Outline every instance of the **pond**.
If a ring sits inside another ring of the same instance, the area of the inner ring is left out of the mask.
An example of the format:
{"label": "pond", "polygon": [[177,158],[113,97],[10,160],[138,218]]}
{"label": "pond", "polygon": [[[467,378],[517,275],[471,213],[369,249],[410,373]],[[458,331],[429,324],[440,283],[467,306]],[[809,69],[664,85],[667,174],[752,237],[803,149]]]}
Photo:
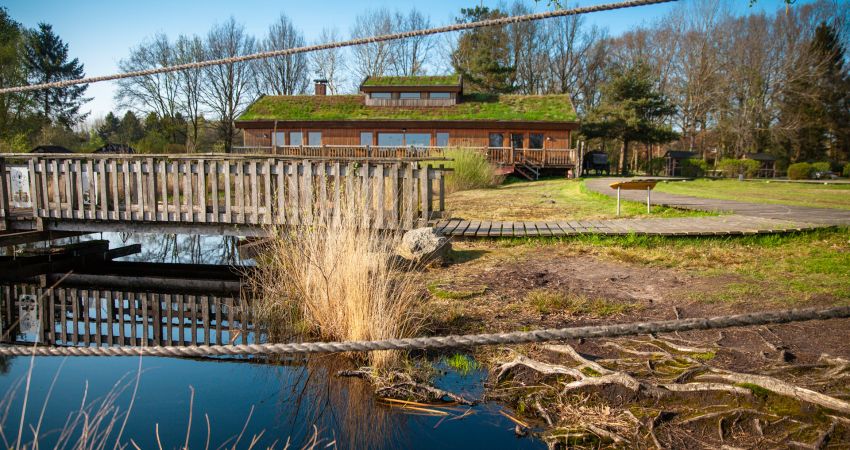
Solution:
{"label": "pond", "polygon": [[[40,448],[52,448],[69,438],[73,442],[84,432],[111,449],[123,424],[125,412],[132,407],[120,441],[132,448],[181,448],[188,438],[189,448],[283,448],[287,442],[299,449],[316,435],[324,447],[332,442],[338,448],[546,448],[541,441],[514,437],[514,424],[500,413],[501,405],[485,402],[473,407],[442,407],[443,415],[386,405],[375,396],[370,385],[359,379],[336,376],[341,369],[351,369],[351,362],[339,356],[264,358],[55,357],[11,358],[0,360],[0,389],[4,394],[0,407],[3,446],[14,447],[22,425],[21,443],[30,443],[37,428]],[[252,264],[239,258],[235,240],[215,237],[102,234],[72,239],[106,239],[114,246],[142,243],[142,252],[122,259],[142,263],[130,274],[125,262],[116,273],[93,270],[67,277],[48,296],[35,279],[0,284],[0,308],[5,343],[36,342],[57,345],[173,345],[264,341],[263,333],[250,323],[250,311],[233,291],[232,279],[203,278],[189,268],[208,269],[198,264]],[[436,386],[473,398],[481,398],[486,373],[478,369],[462,375],[436,360]],[[174,274],[163,271],[161,262],[172,264]]]}

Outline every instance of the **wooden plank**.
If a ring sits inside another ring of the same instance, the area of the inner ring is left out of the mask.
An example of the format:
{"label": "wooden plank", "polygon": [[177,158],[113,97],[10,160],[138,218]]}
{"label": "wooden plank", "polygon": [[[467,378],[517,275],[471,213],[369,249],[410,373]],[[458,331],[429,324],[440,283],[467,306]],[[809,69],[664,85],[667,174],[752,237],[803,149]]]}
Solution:
{"label": "wooden plank", "polygon": [[[141,344],[137,335],[137,326],[138,322],[137,301],[140,297],[131,291],[126,293],[130,314],[130,319],[131,329],[130,327],[131,344],[137,346]],[[145,317],[143,321],[143,328],[142,335],[147,337],[147,315],[145,312]],[[147,339],[144,340],[147,344]]]}
{"label": "wooden plank", "polygon": [[262,168],[262,173],[264,201],[263,218],[262,223],[268,225],[273,224],[272,207],[272,159],[266,159]]}
{"label": "wooden plank", "polygon": [[342,208],[342,166],[340,162],[336,161],[333,166],[334,193],[333,194],[333,223],[338,224],[341,218]]}
{"label": "wooden plank", "polygon": [[319,161],[316,166],[316,175],[319,181],[318,190],[316,197],[317,200],[319,213],[322,220],[326,220],[328,218],[327,195],[327,180],[328,176],[327,169],[327,163],[324,161]]}
{"label": "wooden plank", "polygon": [[[119,331],[118,335],[120,338],[120,345],[127,345],[127,336],[125,320],[125,296],[124,292],[120,291],[115,291],[115,296],[118,303],[118,321]],[[131,342],[131,346],[135,344]]]}
{"label": "wooden plank", "polygon": [[107,290],[105,291],[106,299],[106,303],[107,343],[109,346],[113,346],[114,328],[114,320],[113,316],[114,312],[114,291]]}
{"label": "wooden plank", "polygon": [[103,310],[101,299],[101,295],[99,290],[93,290],[92,293],[92,300],[94,301],[95,309],[94,313],[95,337],[95,343],[99,348],[102,344],[102,338]]}
{"label": "wooden plank", "polygon": [[401,219],[399,213],[400,206],[399,189],[399,163],[393,163],[390,168],[390,220],[391,222],[389,228],[393,229],[397,229],[401,227]]}
{"label": "wooden plank", "polygon": [[177,307],[178,332],[178,337],[179,345],[185,345],[185,296],[177,294],[175,303]]}
{"label": "wooden plank", "polygon": [[52,212],[51,217],[62,218],[61,207],[61,201],[59,183],[59,168],[57,159],[52,159],[51,162],[52,177],[53,199]]}
{"label": "wooden plank", "polygon": [[480,221],[471,221],[468,227],[463,233],[464,237],[465,236],[473,237],[476,236],[478,230],[480,226]]}
{"label": "wooden plank", "polygon": [[218,161],[212,160],[209,167],[212,205],[211,214],[211,222],[216,223],[220,222],[219,193],[219,186]]}
{"label": "wooden plank", "polygon": [[384,224],[386,212],[385,207],[385,164],[377,164],[375,167],[375,182],[377,183],[376,202],[375,208],[376,214],[374,226],[378,229],[384,229]]}
{"label": "wooden plank", "polygon": [[233,223],[233,216],[231,194],[231,186],[232,182],[231,171],[231,165],[230,161],[223,161],[223,181],[225,200],[225,218],[223,221],[226,223]]}
{"label": "wooden plank", "polygon": [[144,220],[145,204],[146,203],[145,198],[142,170],[142,164],[141,160],[135,160],[133,171],[135,176],[136,184],[136,189],[137,211],[134,216],[134,220]]}
{"label": "wooden plank", "polygon": [[213,299],[211,307],[214,307],[215,321],[216,322],[215,327],[216,334],[215,343],[219,345],[223,343],[221,341],[222,331],[222,320],[223,316],[222,311],[222,304],[217,296],[213,296]]}
{"label": "wooden plank", "polygon": [[197,297],[194,295],[188,295],[186,299],[188,304],[189,311],[190,329],[190,333],[188,341],[188,345],[194,345],[197,341],[197,309],[199,297]]}
{"label": "wooden plank", "polygon": [[122,174],[124,189],[123,201],[124,209],[121,215],[123,220],[127,221],[132,220],[132,201],[131,178],[130,163],[128,159],[124,159],[122,163]]}
{"label": "wooden plank", "polygon": [[299,178],[299,163],[295,162],[291,162],[287,164],[287,172],[289,180],[289,194],[290,216],[290,224],[294,225],[298,225],[300,216],[299,193],[299,188],[298,184]]}
{"label": "wooden plank", "polygon": [[282,225],[286,223],[286,197],[285,186],[286,182],[285,165],[283,160],[277,160],[276,167],[277,174],[276,175],[276,190],[275,194],[277,202],[277,224]]}
{"label": "wooden plank", "polygon": [[430,166],[424,164],[424,167],[420,166],[419,172],[420,172],[419,182],[420,198],[420,224],[425,225],[430,218],[431,204],[431,181],[429,176]]}
{"label": "wooden plank", "polygon": [[238,160],[236,163],[235,199],[237,214],[236,222],[241,224],[245,222],[245,207],[244,184],[244,161]]}
{"label": "wooden plank", "polygon": [[143,176],[145,176],[147,182],[146,184],[147,188],[146,207],[147,212],[145,220],[152,221],[157,221],[157,204],[156,173],[153,158],[146,158],[146,164],[143,164],[143,169],[146,168],[146,171],[143,170]]}
{"label": "wooden plank", "polygon": [[71,161],[67,159],[63,160],[62,168],[64,175],[66,205],[64,209],[63,217],[68,218],[73,218],[73,210],[74,206],[73,197],[74,193],[73,188],[73,179],[71,171]]}
{"label": "wooden plank", "polygon": [[71,335],[72,344],[76,346],[79,342],[79,312],[80,306],[79,304],[80,300],[79,291],[73,287],[70,292],[72,299],[72,322],[73,326],[72,330]]}
{"label": "wooden plank", "polygon": [[90,291],[86,290],[80,290],[80,294],[82,297],[82,302],[83,307],[82,309],[84,330],[83,337],[83,341],[86,346],[90,345],[91,330],[90,323],[90,314],[91,306]]}
{"label": "wooden plank", "polygon": [[110,181],[110,185],[112,201],[112,210],[109,215],[109,220],[120,220],[120,207],[118,183],[118,167],[115,159],[110,159],[109,163]]}
{"label": "wooden plank", "polygon": [[89,207],[86,213],[86,217],[90,219],[96,219],[96,183],[93,162],[92,160],[87,160],[86,163],[87,180]]}
{"label": "wooden plank", "polygon": [[405,200],[403,225],[402,226],[403,229],[410,229],[413,227],[414,219],[414,203],[416,199],[416,193],[414,175],[413,164],[408,162],[405,168],[403,190],[402,195]]}
{"label": "wooden plank", "polygon": [[109,220],[109,206],[107,186],[107,178],[106,161],[102,159],[98,161],[98,183],[99,187],[100,219],[105,220]]}
{"label": "wooden plank", "polygon": [[174,301],[176,296],[171,294],[161,294],[160,296],[161,300],[164,296],[163,306],[165,309],[165,319],[167,326],[167,332],[165,336],[165,341],[166,345],[174,345],[173,326],[174,324],[173,319],[174,321],[173,313]]}
{"label": "wooden plank", "polygon": [[198,212],[198,221],[202,223],[207,222],[207,203],[206,196],[207,186],[205,173],[207,169],[205,160],[201,159],[197,161],[198,180],[197,191],[197,198],[199,211]]}
{"label": "wooden plank", "polygon": [[213,329],[210,320],[210,296],[201,296],[201,309],[203,326],[202,327],[204,335],[204,345],[210,345],[211,343],[210,335],[211,335]]}
{"label": "wooden plank", "polygon": [[180,191],[180,161],[171,161],[172,202],[174,211],[174,217],[173,221],[178,222],[182,222]]}
{"label": "wooden plank", "polygon": [[251,207],[250,209],[251,215],[249,220],[251,224],[255,224],[259,223],[260,203],[260,187],[257,181],[257,160],[252,159],[248,166],[248,173],[249,177],[248,184],[251,196]]}
{"label": "wooden plank", "polygon": [[313,222],[314,196],[313,198],[313,162],[305,159],[302,164],[304,169],[303,177],[301,179],[301,185],[303,189],[302,203],[303,207],[304,218],[307,224],[312,224]]}
{"label": "wooden plank", "polygon": [[168,185],[168,174],[165,160],[159,160],[157,163],[157,169],[160,179],[159,183],[160,201],[157,202],[158,206],[158,210],[157,221],[164,221],[166,222],[170,220],[169,216]]}
{"label": "wooden plank", "polygon": [[235,328],[234,325],[234,317],[233,300],[230,296],[226,299],[227,319],[228,337],[230,342],[234,341],[233,337],[233,333]]}
{"label": "wooden plank", "polygon": [[183,203],[186,215],[184,221],[191,223],[195,222],[193,186],[193,176],[191,164],[191,161],[183,161],[181,165],[183,173]]}
{"label": "wooden plank", "polygon": [[370,168],[371,164],[367,162],[360,167],[360,176],[361,184],[363,188],[361,197],[362,203],[361,213],[362,217],[362,226],[367,227],[369,226],[369,221],[373,213],[372,190],[372,179],[370,175]]}
{"label": "wooden plank", "polygon": [[63,345],[68,344],[67,327],[67,320],[68,308],[66,294],[67,289],[63,288],[58,288],[58,295],[60,303],[61,324],[60,337]]}

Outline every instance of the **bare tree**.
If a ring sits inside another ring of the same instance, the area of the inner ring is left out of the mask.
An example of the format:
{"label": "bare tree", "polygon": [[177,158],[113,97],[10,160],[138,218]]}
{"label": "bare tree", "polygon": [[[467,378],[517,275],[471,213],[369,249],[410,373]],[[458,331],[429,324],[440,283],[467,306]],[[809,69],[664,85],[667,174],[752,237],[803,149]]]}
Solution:
{"label": "bare tree", "polygon": [[[546,69],[550,42],[548,33],[544,33],[544,25],[538,21],[513,24],[507,27],[511,54],[511,65],[515,67],[514,78],[514,89],[518,92],[524,94],[538,94],[544,92],[547,81]],[[515,0],[511,7],[509,15],[521,15],[531,13],[530,9],[523,3]]]}
{"label": "bare tree", "polygon": [[[367,44],[359,45],[352,48],[352,57],[349,69],[358,77],[357,83],[370,76],[379,76],[387,74],[393,66],[396,42],[392,41],[383,41]],[[357,38],[373,36],[391,33],[395,30],[394,17],[385,7],[380,9],[369,10],[357,16],[351,30],[351,38]]]}
{"label": "bare tree", "polygon": [[[343,73],[345,62],[344,54],[342,50],[338,48],[324,50],[310,53],[310,61],[313,71],[318,78],[327,80],[329,93],[333,95],[340,93],[346,80]],[[324,28],[321,33],[318,42],[322,43],[335,42],[340,40],[337,28]]]}
{"label": "bare tree", "polygon": [[[405,76],[419,75],[425,73],[425,63],[427,55],[434,49],[434,36],[419,36],[397,41],[392,47],[394,52],[391,62],[394,75]],[[395,12],[395,21],[397,25],[396,32],[410,31],[429,28],[431,27],[430,19],[414,8],[406,14]]]}
{"label": "bare tree", "polygon": [[[178,101],[179,109],[189,125],[186,147],[187,152],[197,151],[199,144],[200,130],[202,119],[201,103],[202,97],[202,88],[204,81],[204,73],[203,69],[188,69],[177,72],[178,78]],[[203,42],[200,37],[180,35],[174,45],[175,63],[182,64],[204,60],[205,55]]]}
{"label": "bare tree", "polygon": [[[255,75],[254,65],[250,63],[230,63],[205,68],[205,80],[202,99],[204,104],[217,116],[219,136],[223,140],[225,152],[230,152],[235,134],[234,121],[254,98]],[[255,52],[256,47],[254,38],[247,34],[244,27],[237,23],[232,16],[227,22],[214,26],[207,36],[206,49],[207,57],[212,59],[227,58]]]}
{"label": "bare tree", "polygon": [[[306,91],[309,84],[308,63],[308,58],[305,53],[297,54],[259,60],[257,64],[257,70],[258,80],[261,92],[272,93],[278,95],[287,95],[302,94]],[[305,40],[302,32],[298,30],[287,16],[281,14],[277,21],[269,29],[268,34],[261,44],[261,50],[266,51],[277,50],[305,46]]]}
{"label": "bare tree", "polygon": [[[117,81],[118,87],[115,96],[116,101],[120,107],[133,109],[143,114],[154,113],[163,118],[174,118],[178,112],[178,76],[175,72],[166,73],[122,79]],[[168,66],[173,64],[175,60],[173,49],[166,35],[158,34],[151,39],[132,49],[128,58],[119,61],[119,69],[124,72],[130,72]]]}

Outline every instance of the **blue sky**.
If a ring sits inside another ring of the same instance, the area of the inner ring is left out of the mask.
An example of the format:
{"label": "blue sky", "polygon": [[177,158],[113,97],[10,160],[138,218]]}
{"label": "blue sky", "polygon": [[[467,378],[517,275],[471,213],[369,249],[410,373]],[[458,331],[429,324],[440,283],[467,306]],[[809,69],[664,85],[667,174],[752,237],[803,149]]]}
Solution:
{"label": "blue sky", "polygon": [[[240,0],[208,0],[204,1],[174,0],[143,0],[139,1],[115,0],[3,0],[0,5],[5,6],[13,18],[27,27],[34,27],[39,22],[51,23],[60,37],[70,44],[70,53],[84,63],[87,76],[116,73],[118,61],[127,55],[129,49],[153,34],[161,32],[173,38],[179,34],[205,34],[213,24],[223,21],[231,15],[246,26],[248,32],[256,36],[264,35],[269,25],[283,11],[304,31],[308,41],[315,39],[324,27],[337,27],[341,35],[345,36],[355,16],[366,9],[384,7],[405,11],[415,7],[429,15],[434,25],[446,24],[458,14],[459,9],[481,3],[487,6],[498,6],[503,0],[379,0],[375,1],[333,0],[294,1]],[[594,13],[587,16],[588,22],[608,29],[610,34],[616,35],[635,26],[655,20],[668,12],[675,5],[663,4],[610,12]],[[88,95],[95,98],[84,107],[92,112],[91,118],[101,117],[113,108],[113,85],[107,82],[90,85]],[[782,0],[760,0],[754,10],[775,10],[782,7]],[[750,12],[749,0],[732,0],[738,13]],[[581,0],[568,2],[569,6],[584,6],[608,2],[612,0]],[[548,8],[548,1],[542,0],[535,7],[539,10]]]}

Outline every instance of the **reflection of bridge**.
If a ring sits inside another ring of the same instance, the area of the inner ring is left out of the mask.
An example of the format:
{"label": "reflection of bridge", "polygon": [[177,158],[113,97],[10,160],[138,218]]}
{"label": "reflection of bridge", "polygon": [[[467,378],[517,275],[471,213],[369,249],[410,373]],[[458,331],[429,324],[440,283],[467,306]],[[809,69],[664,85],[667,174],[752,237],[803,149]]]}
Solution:
{"label": "reflection of bridge", "polygon": [[335,213],[355,203],[373,218],[374,226],[387,229],[408,229],[439,217],[444,209],[444,186],[443,171],[424,161],[402,160],[368,160],[298,159],[283,156],[181,155],[39,155],[25,154],[0,157],[0,229],[70,231],[121,231],[199,234],[256,235],[266,226],[310,223],[318,213]]}
{"label": "reflection of bridge", "polygon": [[0,285],[0,315],[3,327],[3,343],[33,342],[54,345],[136,346],[175,345],[209,345],[256,342],[258,338],[248,301],[240,295],[240,269],[224,266],[111,262],[88,270],[80,269],[70,274],[50,274],[45,277]]}

